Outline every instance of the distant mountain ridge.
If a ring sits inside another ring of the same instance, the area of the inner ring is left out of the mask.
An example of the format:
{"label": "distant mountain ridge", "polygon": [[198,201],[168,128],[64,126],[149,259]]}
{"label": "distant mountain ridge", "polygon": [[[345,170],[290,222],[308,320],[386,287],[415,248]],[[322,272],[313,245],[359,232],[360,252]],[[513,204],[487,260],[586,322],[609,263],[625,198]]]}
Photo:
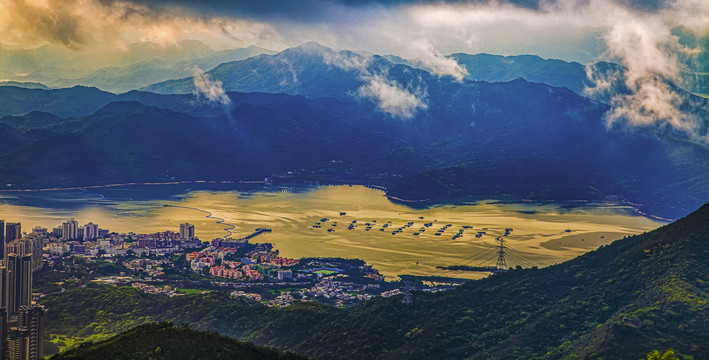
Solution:
{"label": "distant mountain ridge", "polygon": [[[363,66],[370,66],[377,71],[385,71],[394,66],[400,65],[419,70],[427,70],[415,62],[392,55],[381,56],[372,54],[333,50],[316,43],[311,42],[277,53],[222,64],[207,74],[212,78],[221,81],[227,91],[250,92],[273,92],[303,95],[309,97],[333,96],[340,98],[361,84],[358,71]],[[593,85],[592,81],[587,78],[585,65],[553,59],[546,59],[533,55],[504,56],[485,54],[473,54],[457,53],[447,56],[467,70],[466,79],[474,81],[505,82],[521,78],[531,82],[538,82],[557,87],[565,87],[581,95],[587,85]],[[194,89],[190,79],[178,79],[150,85],[141,90],[167,94],[191,93]],[[619,65],[608,63],[600,63],[604,72],[623,71]],[[311,82],[317,82],[318,88],[312,88]]]}
{"label": "distant mountain ridge", "polygon": [[[415,62],[390,55],[382,56],[343,50],[337,51],[314,42],[310,42],[273,54],[265,54],[242,60],[223,63],[206,73],[210,79],[220,82],[225,91],[280,93],[292,95],[300,95],[311,98],[330,97],[348,101],[368,101],[384,103],[393,99],[362,96],[373,87],[380,88],[397,87],[420,101],[421,112],[425,112],[429,98],[436,97],[439,103],[449,96],[447,92],[439,93],[440,87],[463,86],[479,81],[494,82],[507,82],[519,79],[568,89],[580,95],[607,104],[611,104],[613,96],[630,93],[623,79],[626,69],[620,65],[603,61],[586,66],[579,63],[552,59],[546,59],[533,55],[504,56],[485,54],[474,55],[459,53],[448,56],[467,71],[464,82],[456,82],[453,78],[433,76],[426,68]],[[696,105],[705,101],[668,80],[664,80],[667,86],[675,91],[681,100],[681,107],[686,110],[696,109],[697,115],[704,123],[700,136],[709,135],[709,106]],[[190,77],[165,81],[147,86],[140,90],[164,94],[189,94],[195,91],[194,79]],[[610,82],[596,89],[598,78]],[[587,77],[590,70],[592,78]]]}
{"label": "distant mountain ridge", "polygon": [[197,40],[185,40],[173,45],[166,46],[144,42],[129,44],[125,50],[84,56],[79,52],[49,45],[33,49],[18,49],[0,45],[0,56],[3,66],[0,67],[0,77],[20,81],[37,81],[54,88],[72,87],[77,85],[97,87],[105,91],[121,93],[140,88],[159,81],[191,75],[195,66],[208,70],[224,62],[243,59],[260,54],[271,54],[273,51],[251,45],[245,48],[216,51]]}
{"label": "distant mountain ridge", "polygon": [[553,59],[544,59],[535,55],[504,56],[485,54],[477,54],[473,55],[462,53],[457,53],[449,56],[466,69],[468,74],[466,78],[472,80],[479,80],[492,82],[509,81],[519,78],[523,78],[531,82],[538,82],[557,87],[565,87],[579,94],[583,94],[584,89],[590,82],[586,77],[585,65],[575,62],[569,62]]}
{"label": "distant mountain ridge", "polygon": [[[343,64],[328,63],[327,60],[338,61],[340,56],[348,60],[353,58],[355,62],[364,62],[365,56],[349,51],[336,51],[312,42],[271,55],[262,55],[238,61],[224,63],[206,73],[211,79],[221,81],[225,91],[281,93],[292,95],[301,95],[312,98],[322,97],[351,98],[351,92],[363,84],[356,69],[349,69]],[[192,78],[172,80],[148,86],[140,90],[165,94],[180,94],[191,93],[195,90]],[[390,64],[381,58],[384,63]]]}
{"label": "distant mountain ridge", "polygon": [[31,89],[42,89],[46,90],[50,89],[50,88],[43,84],[36,82],[31,82],[9,81],[0,81],[0,86],[13,86]]}

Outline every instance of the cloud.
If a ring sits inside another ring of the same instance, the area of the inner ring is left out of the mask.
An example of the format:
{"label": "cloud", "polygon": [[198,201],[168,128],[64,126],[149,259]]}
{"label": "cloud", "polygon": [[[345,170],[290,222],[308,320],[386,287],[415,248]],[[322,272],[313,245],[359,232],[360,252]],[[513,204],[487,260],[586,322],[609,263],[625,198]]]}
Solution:
{"label": "cloud", "polygon": [[386,69],[376,69],[372,56],[364,56],[347,52],[339,52],[337,53],[323,53],[323,59],[326,64],[357,73],[360,80],[364,82],[353,95],[360,98],[369,99],[376,102],[378,110],[395,118],[406,119],[413,118],[419,110],[427,110],[427,101],[428,95],[422,80],[418,79],[418,83],[404,87],[396,81],[388,78],[385,73]]}
{"label": "cloud", "polygon": [[370,56],[364,56],[347,52],[337,52],[335,53],[327,52],[322,53],[324,63],[331,66],[335,66],[347,71],[356,71],[363,75],[367,75],[370,74],[370,66],[372,63],[373,58]]}
{"label": "cloud", "polygon": [[260,42],[280,43],[278,36],[271,26],[263,22],[234,18],[199,14],[177,7],[167,5],[160,7],[154,5],[150,2],[142,2],[107,0],[0,0],[0,43],[9,44],[25,48],[48,44],[62,45],[75,50],[100,51],[120,49],[133,42],[147,41],[166,46],[175,44],[184,39],[199,39],[228,47],[245,46]]}
{"label": "cloud", "polygon": [[439,76],[450,76],[460,82],[468,74],[467,70],[459,65],[454,59],[445,57],[428,41],[423,39],[411,43],[411,51],[407,57],[416,64],[428,70],[433,74]]}
{"label": "cloud", "polygon": [[49,2],[45,3],[31,2],[27,0],[5,0],[0,5],[0,18],[0,22],[3,33],[17,36],[20,40],[31,41],[37,38],[45,39],[50,42],[59,43],[72,49],[85,42],[85,34],[82,30],[81,15],[75,12],[76,6],[70,2],[66,1]]}
{"label": "cloud", "polygon": [[415,116],[418,110],[423,110],[427,108],[427,104],[421,99],[427,99],[427,93],[419,88],[413,92],[403,88],[396,82],[388,79],[380,75],[372,75],[365,79],[366,83],[357,90],[357,94],[364,98],[370,98],[376,102],[379,110],[394,117],[405,119],[409,119]]}
{"label": "cloud", "polygon": [[209,100],[224,105],[229,105],[231,101],[222,86],[222,81],[213,81],[209,79],[208,75],[203,72],[199,67],[194,66],[193,77],[195,89],[195,95],[199,96],[203,96]]}
{"label": "cloud", "polygon": [[681,84],[681,73],[685,70],[680,58],[690,57],[697,53],[697,49],[692,49],[680,44],[678,37],[672,34],[672,30],[679,25],[701,29],[702,21],[692,21],[691,13],[707,9],[708,2],[688,0],[680,3],[671,3],[657,13],[649,14],[637,14],[621,7],[614,8],[612,12],[613,21],[609,23],[602,37],[606,45],[606,51],[602,56],[623,65],[623,70],[608,74],[591,67],[586,68],[588,76],[596,85],[585,90],[589,94],[609,94],[611,109],[606,115],[607,125],[622,124],[632,126],[668,126],[685,132],[690,136],[697,139],[705,136],[699,132],[702,127],[700,121],[691,109],[683,106],[686,96],[669,83]]}

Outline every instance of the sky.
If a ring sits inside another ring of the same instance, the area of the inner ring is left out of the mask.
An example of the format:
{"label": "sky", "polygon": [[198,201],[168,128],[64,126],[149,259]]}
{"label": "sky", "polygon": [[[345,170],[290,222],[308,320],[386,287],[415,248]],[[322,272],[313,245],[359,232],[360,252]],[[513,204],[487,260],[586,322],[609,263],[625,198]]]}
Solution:
{"label": "sky", "polygon": [[482,52],[506,55],[531,54],[586,63],[624,55],[609,47],[641,37],[641,42],[652,42],[649,46],[674,46],[669,30],[682,25],[696,34],[707,34],[709,0],[588,0],[442,1],[420,0],[299,0],[242,0],[0,0],[0,43],[29,47],[50,43],[82,51],[111,48],[119,49],[132,42],[149,41],[168,46],[182,39],[198,39],[215,48],[238,48],[253,44],[273,50],[280,50],[309,41],[315,41],[334,48],[360,50],[412,58],[427,54],[448,54],[456,52],[478,53]]}

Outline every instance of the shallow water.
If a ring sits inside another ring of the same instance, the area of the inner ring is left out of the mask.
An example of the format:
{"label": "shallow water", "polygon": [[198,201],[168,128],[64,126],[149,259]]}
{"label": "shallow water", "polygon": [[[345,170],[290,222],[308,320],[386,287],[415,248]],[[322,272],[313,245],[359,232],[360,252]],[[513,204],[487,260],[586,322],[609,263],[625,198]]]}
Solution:
{"label": "shallow water", "polygon": [[[399,274],[432,275],[477,278],[486,275],[482,273],[437,270],[435,266],[466,265],[495,265],[495,238],[503,236],[505,228],[512,228],[510,235],[505,238],[510,249],[507,258],[508,265],[543,266],[567,260],[616,239],[654,229],[664,223],[634,215],[631,208],[609,204],[579,204],[571,208],[566,204],[497,204],[491,201],[465,205],[445,205],[422,209],[414,209],[390,202],[382,191],[360,186],[325,186],[297,192],[287,190],[250,192],[238,191],[191,190],[187,187],[154,186],[101,189],[12,193],[0,192],[0,218],[8,222],[22,221],[23,231],[30,231],[33,226],[40,225],[51,229],[72,216],[82,225],[90,221],[110,231],[144,233],[169,230],[178,231],[180,223],[189,222],[195,225],[196,235],[203,240],[226,236],[225,225],[218,225],[216,219],[206,218],[206,213],[185,207],[190,207],[208,211],[236,227],[233,231],[235,237],[245,236],[258,227],[272,227],[273,232],[257,236],[251,242],[271,242],[286,257],[326,256],[331,257],[362,258],[389,278]],[[463,226],[474,226],[457,239],[451,239]],[[413,235],[424,223],[434,223],[418,236]],[[409,222],[415,223],[392,236],[392,232]],[[439,236],[433,234],[446,224],[452,225]],[[329,218],[318,228],[311,227],[322,218]],[[487,228],[481,238],[474,237],[483,228]],[[352,231],[347,228],[355,219],[357,223]],[[390,222],[389,227],[381,231],[383,224]],[[373,226],[366,231],[366,221]]]}

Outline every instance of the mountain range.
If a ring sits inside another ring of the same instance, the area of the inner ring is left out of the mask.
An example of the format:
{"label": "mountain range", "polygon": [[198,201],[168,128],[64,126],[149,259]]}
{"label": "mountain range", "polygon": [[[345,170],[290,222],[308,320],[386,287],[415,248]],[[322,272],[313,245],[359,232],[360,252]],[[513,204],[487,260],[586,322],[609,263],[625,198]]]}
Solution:
{"label": "mountain range", "polygon": [[0,45],[0,79],[8,79],[18,82],[38,82],[52,88],[72,87],[78,85],[97,87],[105,91],[120,93],[139,88],[157,82],[192,75],[195,66],[208,70],[221,63],[248,58],[260,54],[270,54],[275,52],[254,46],[244,48],[224,50],[215,50],[196,40],[184,40],[171,45],[163,45],[146,42],[133,43],[120,50],[88,54],[63,47],[47,45],[32,49],[22,49]]}
{"label": "mountain range", "polygon": [[[709,276],[709,203],[684,218],[647,233],[622,239],[563,263],[544,268],[516,269],[464,284],[453,290],[437,293],[414,292],[411,304],[402,304],[402,295],[374,299],[348,309],[338,309],[310,302],[297,303],[285,308],[270,308],[243,298],[235,299],[218,292],[177,297],[149,295],[135,288],[92,285],[48,296],[43,301],[51,310],[47,315],[47,333],[87,336],[119,332],[134,324],[152,321],[172,321],[287,350],[321,359],[612,359],[640,359],[652,351],[672,348],[679,353],[698,359],[709,352],[707,337]],[[88,345],[87,353],[104,345]]]}
{"label": "mountain range", "polygon": [[[38,188],[130,182],[187,180],[281,180],[280,173],[297,173],[286,181],[330,181],[344,177],[387,187],[391,197],[425,201],[421,204],[463,201],[470,197],[548,200],[626,201],[634,204],[646,213],[666,218],[679,218],[709,198],[709,147],[677,130],[661,126],[608,128],[603,118],[610,107],[601,100],[580,95],[585,82],[580,64],[524,56],[508,58],[485,55],[454,54],[472,78],[484,76],[490,81],[457,80],[449,76],[434,76],[426,70],[388,61],[388,57],[332,50],[312,42],[271,55],[263,54],[219,65],[206,73],[208,82],[199,86],[221,86],[225,95],[217,102],[196,88],[195,78],[173,79],[119,95],[83,86],[53,90],[0,86],[0,168],[0,182],[11,188]],[[702,119],[709,119],[709,101],[684,93],[686,105]],[[614,71],[622,68],[609,63],[603,66]],[[524,80],[519,75],[547,83]]]}
{"label": "mountain range", "polygon": [[[350,51],[336,51],[313,42],[273,54],[268,54],[238,61],[223,63],[207,73],[210,77],[221,81],[226,91],[283,93],[313,97],[351,98],[352,90],[363,84],[368,76],[379,73],[385,73],[403,84],[410,82],[408,78],[427,77],[427,71],[413,62],[391,56],[366,55]],[[538,57],[533,55],[507,56],[457,53],[449,56],[467,71],[466,79],[472,81],[505,82],[521,78],[531,82],[538,82],[557,87],[565,87],[581,95],[585,87],[593,83],[587,79],[585,66],[579,63]],[[191,78],[175,79],[147,86],[143,90],[165,94],[190,93],[195,89]],[[609,63],[595,64],[605,73],[622,71],[622,67]]]}

